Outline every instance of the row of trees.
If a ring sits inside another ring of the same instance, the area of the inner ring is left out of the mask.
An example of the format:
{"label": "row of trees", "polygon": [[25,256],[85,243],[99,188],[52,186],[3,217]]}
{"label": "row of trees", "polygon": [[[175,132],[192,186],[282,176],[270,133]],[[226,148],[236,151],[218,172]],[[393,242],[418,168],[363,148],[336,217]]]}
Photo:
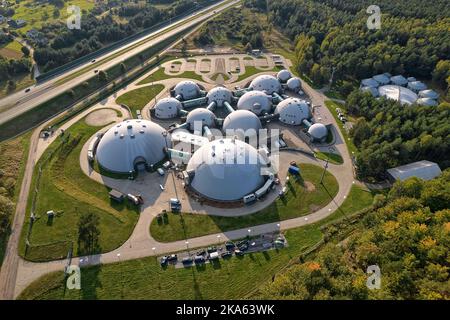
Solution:
{"label": "row of trees", "polygon": [[31,69],[31,61],[27,58],[22,58],[18,60],[12,59],[6,59],[0,56],[0,81],[6,81],[10,80],[14,76],[29,73]]}
{"label": "row of trees", "polygon": [[386,168],[394,167],[416,161],[425,159],[439,163],[442,168],[450,167],[450,150],[450,105],[444,102],[437,108],[421,106],[401,106],[397,102],[385,99],[375,99],[369,94],[356,90],[348,96],[346,107],[349,113],[359,118],[350,132],[354,142],[360,151],[357,156],[356,163],[357,174],[361,180],[372,178],[377,180],[386,178]]}
{"label": "row of trees", "polygon": [[[309,261],[296,265],[279,275],[275,279],[260,290],[260,297],[264,299],[448,299],[450,290],[449,282],[450,260],[450,209],[450,171],[446,170],[438,179],[425,182],[416,178],[396,183],[387,197],[377,195],[376,208],[364,216],[347,239],[339,245],[330,241],[315,254]],[[379,266],[381,273],[381,289],[370,290],[366,284],[368,277],[366,270],[371,265]],[[339,233],[339,229],[331,226],[328,231],[331,240]]]}

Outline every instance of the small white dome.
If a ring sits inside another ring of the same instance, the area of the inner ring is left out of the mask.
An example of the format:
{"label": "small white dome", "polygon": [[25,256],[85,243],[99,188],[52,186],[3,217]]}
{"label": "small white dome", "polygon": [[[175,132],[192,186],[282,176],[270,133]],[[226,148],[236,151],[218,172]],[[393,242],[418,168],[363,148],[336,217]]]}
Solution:
{"label": "small white dome", "polygon": [[224,87],[216,87],[207,93],[208,104],[215,101],[218,107],[222,107],[225,101],[229,103],[231,103],[232,99],[232,92],[228,89]]}
{"label": "small white dome", "polygon": [[438,104],[439,103],[435,100],[430,98],[420,98],[417,100],[417,104],[425,106],[437,106]]}
{"label": "small white dome", "polygon": [[168,98],[164,98],[158,101],[154,108],[155,110],[155,116],[160,119],[169,119],[177,117],[179,112],[182,108],[182,105],[180,101],[174,98],[170,97]]}
{"label": "small white dome", "polygon": [[223,126],[223,131],[226,135],[227,130],[235,130],[233,131],[241,130],[245,133],[248,130],[254,130],[256,135],[262,127],[261,122],[258,117],[253,113],[247,110],[238,110],[231,113],[224,119]]}
{"label": "small white dome", "polygon": [[176,85],[174,89],[175,95],[176,96],[180,95],[181,96],[183,100],[189,100],[197,98],[200,96],[200,88],[195,82],[191,81],[182,81]]}
{"label": "small white dome", "polygon": [[294,77],[292,78],[290,78],[287,82],[287,87],[290,91],[297,92],[302,88],[302,84],[300,78]]}
{"label": "small white dome", "polygon": [[280,71],[279,71],[277,75],[278,80],[283,83],[286,83],[292,76],[292,75],[288,70],[284,69]]}
{"label": "small white dome", "polygon": [[257,77],[251,82],[250,87],[254,90],[264,91],[266,93],[270,95],[271,95],[276,92],[279,93],[281,90],[281,85],[278,79],[273,76],[269,75],[261,75]]}
{"label": "small white dome", "polygon": [[253,192],[259,188],[264,184],[264,178],[260,171],[265,167],[264,161],[256,149],[250,145],[237,139],[222,139],[215,140],[203,146],[196,151],[190,160],[187,167],[188,171],[193,170],[195,174],[190,185],[194,189],[206,198],[222,201],[231,201],[240,200],[245,196]]}
{"label": "small white dome", "polygon": [[214,113],[209,110],[205,108],[198,108],[193,110],[187,115],[187,117],[186,122],[189,123],[190,129],[194,130],[196,121],[197,122],[202,122],[202,128],[203,126],[214,127],[215,125],[215,117]]}
{"label": "small white dome", "polygon": [[306,101],[295,98],[289,98],[284,100],[279,103],[275,110],[275,114],[280,114],[280,121],[287,124],[294,125],[300,125],[304,119],[309,119],[311,115],[310,116],[310,111]]}
{"label": "small white dome", "polygon": [[314,123],[308,130],[308,132],[313,139],[318,140],[322,140],[326,138],[328,134],[328,131],[325,125],[321,123]]}
{"label": "small white dome", "polygon": [[237,109],[245,110],[249,110],[257,115],[261,115],[262,114],[267,113],[271,110],[272,106],[272,98],[263,92],[259,91],[251,91],[244,94],[239,100],[237,105]]}
{"label": "small white dome", "polygon": [[170,136],[164,137],[165,129],[153,122],[146,120],[140,120],[134,119],[125,121],[115,125],[106,132],[101,139],[98,145],[96,156],[100,166],[112,172],[121,173],[128,173],[135,170],[135,165],[145,163],[148,165],[156,164],[165,158],[164,147],[171,147],[172,144]]}

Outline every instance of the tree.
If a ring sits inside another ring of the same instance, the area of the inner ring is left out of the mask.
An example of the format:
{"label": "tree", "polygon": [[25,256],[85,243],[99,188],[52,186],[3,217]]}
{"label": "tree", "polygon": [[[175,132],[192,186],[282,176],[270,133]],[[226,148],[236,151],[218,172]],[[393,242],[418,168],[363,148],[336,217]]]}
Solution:
{"label": "tree", "polygon": [[81,252],[91,253],[98,248],[98,242],[100,234],[99,225],[99,218],[96,214],[90,213],[86,213],[81,215],[78,225],[78,241],[79,247]]}
{"label": "tree", "polygon": [[108,80],[108,75],[105,71],[101,70],[100,72],[99,70],[98,77],[99,81],[102,82],[107,82]]}
{"label": "tree", "polygon": [[16,88],[16,83],[12,80],[8,80],[7,85],[7,91],[10,92],[14,91]]}
{"label": "tree", "polygon": [[245,46],[244,51],[247,53],[251,53],[253,49],[253,48],[250,42],[248,42]]}
{"label": "tree", "polygon": [[125,64],[123,63],[121,63],[120,66],[121,72],[124,73],[125,73],[127,69]]}
{"label": "tree", "polygon": [[183,39],[182,37],[182,44],[181,51],[183,56],[186,57],[187,55],[187,42],[184,37]]}
{"label": "tree", "polygon": [[22,46],[21,50],[23,54],[27,57],[30,55],[30,49],[29,51],[28,47],[24,46]]}

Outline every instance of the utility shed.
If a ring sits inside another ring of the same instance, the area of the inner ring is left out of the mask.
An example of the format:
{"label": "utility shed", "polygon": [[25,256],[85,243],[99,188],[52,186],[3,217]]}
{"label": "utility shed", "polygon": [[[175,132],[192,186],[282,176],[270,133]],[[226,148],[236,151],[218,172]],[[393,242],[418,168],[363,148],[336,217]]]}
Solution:
{"label": "utility shed", "polygon": [[432,162],[424,160],[393,168],[387,170],[390,177],[394,180],[399,180],[403,181],[411,177],[416,177],[420,178],[424,180],[430,180],[440,175],[442,172],[440,168],[437,163]]}

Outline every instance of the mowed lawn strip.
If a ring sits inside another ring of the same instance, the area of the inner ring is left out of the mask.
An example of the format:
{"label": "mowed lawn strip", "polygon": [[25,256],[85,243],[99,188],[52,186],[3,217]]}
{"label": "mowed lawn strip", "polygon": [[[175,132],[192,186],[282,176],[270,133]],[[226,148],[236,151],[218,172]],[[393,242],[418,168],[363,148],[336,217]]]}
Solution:
{"label": "mowed lawn strip", "polygon": [[180,214],[167,213],[167,218],[162,220],[154,219],[150,227],[150,233],[157,241],[164,242],[169,242],[238,229],[256,225],[280,221],[306,215],[321,208],[330,203],[338,191],[338,184],[334,176],[328,172],[325,174],[323,186],[319,183],[323,170],[321,167],[310,164],[301,164],[301,179],[297,180],[292,177],[287,185],[288,189],[287,195],[282,199],[278,199],[272,204],[262,211],[249,215],[238,217],[224,217],[184,213]]}
{"label": "mowed lawn strip", "polygon": [[[74,247],[74,255],[78,255],[78,222],[81,215],[90,212],[98,215],[100,222],[100,235],[98,252],[105,252],[113,250],[122,244],[130,235],[137,221],[139,213],[137,209],[126,202],[122,205],[111,202],[108,195],[109,189],[87,177],[81,170],[79,161],[81,149],[86,142],[100,127],[87,126],[83,118],[67,130],[65,135],[71,134],[71,141],[77,137],[80,139],[73,149],[68,151],[58,150],[48,164],[44,165],[40,185],[40,190],[37,200],[35,213],[37,218],[33,224],[30,240],[31,245],[25,256],[25,241],[30,222],[28,214],[21,235],[20,254],[29,260],[38,261],[44,261],[60,259],[66,256],[72,243]],[[40,159],[36,167],[31,190],[36,187],[36,174],[39,166],[47,156],[50,151],[56,149],[61,142],[59,138],[53,142]],[[56,211],[56,217],[50,222],[45,213],[50,210]],[[31,212],[32,197],[30,192],[27,212]]]}
{"label": "mowed lawn strip", "polygon": [[137,115],[137,111],[142,109],[163,90],[164,86],[160,84],[148,86],[130,91],[122,95],[116,99],[116,104],[123,104],[127,105],[130,109],[134,117],[138,116]]}
{"label": "mowed lawn strip", "polygon": [[159,67],[155,72],[151,74],[143,80],[138,83],[137,85],[141,85],[163,80],[177,78],[183,78],[187,79],[200,81],[204,81],[202,75],[197,74],[195,71],[186,71],[180,74],[175,75],[173,74],[167,74],[166,71],[164,67]]}
{"label": "mowed lawn strip", "polygon": [[261,253],[249,254],[241,258],[234,257],[228,260],[220,260],[218,265],[209,264],[202,268],[175,269],[171,266],[165,270],[160,267],[156,258],[152,257],[118,263],[82,268],[83,279],[81,283],[81,290],[67,290],[63,272],[55,272],[41,277],[22,292],[18,299],[193,299],[242,299],[249,295],[267,281],[271,281],[272,277],[289,264],[297,261],[299,255],[318,243],[323,237],[319,227],[342,217],[342,211],[348,216],[371,205],[373,200],[372,194],[357,186],[353,186],[349,195],[339,210],[320,222],[311,225],[289,230],[285,232],[290,247],[277,251],[273,250]]}

